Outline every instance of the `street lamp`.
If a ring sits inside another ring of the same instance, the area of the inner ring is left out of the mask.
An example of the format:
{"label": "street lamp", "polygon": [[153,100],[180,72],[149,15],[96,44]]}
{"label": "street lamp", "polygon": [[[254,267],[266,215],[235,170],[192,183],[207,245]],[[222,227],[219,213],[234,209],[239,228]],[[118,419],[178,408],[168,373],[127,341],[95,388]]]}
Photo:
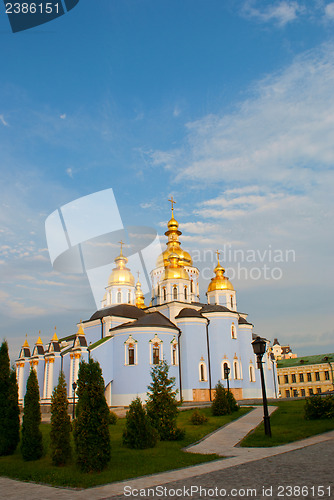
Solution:
{"label": "street lamp", "polygon": [[268,412],[268,407],[266,393],[262,358],[266,350],[266,340],[260,337],[258,335],[252,343],[254,353],[257,357],[257,366],[260,370],[261,381],[263,402],[264,418],[264,422],[265,434],[271,437],[270,418]]}
{"label": "street lamp", "polygon": [[77,383],[75,382],[74,381],[72,385],[73,391],[73,412],[72,417],[74,420],[75,416],[75,392],[77,387]]}
{"label": "street lamp", "polygon": [[275,368],[275,357],[273,353],[271,351],[270,355],[272,363],[273,371],[274,388],[275,390],[275,398],[277,398],[277,389],[276,385]]}
{"label": "street lamp", "polygon": [[224,364],[224,379],[227,380],[227,388],[229,392],[229,379],[230,369],[227,364],[228,363]]}

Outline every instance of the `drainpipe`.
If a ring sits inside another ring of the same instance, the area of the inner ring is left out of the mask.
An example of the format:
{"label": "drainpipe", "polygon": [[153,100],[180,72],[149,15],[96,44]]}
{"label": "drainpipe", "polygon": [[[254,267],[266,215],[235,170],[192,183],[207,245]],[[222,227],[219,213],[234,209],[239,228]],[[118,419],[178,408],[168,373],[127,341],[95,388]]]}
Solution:
{"label": "drainpipe", "polygon": [[103,318],[100,318],[101,326],[101,339],[103,339],[103,333],[104,335],[103,326]]}
{"label": "drainpipe", "polygon": [[208,360],[209,379],[209,389],[210,401],[212,401],[212,391],[211,374],[211,367],[210,354],[209,337],[208,326],[210,323],[210,321],[207,317],[206,332],[207,342]]}
{"label": "drainpipe", "polygon": [[180,398],[181,402],[183,398],[182,391],[182,383],[181,366],[181,356],[180,341],[181,331],[179,328],[178,339],[178,354],[179,360],[178,358],[179,364],[179,376]]}

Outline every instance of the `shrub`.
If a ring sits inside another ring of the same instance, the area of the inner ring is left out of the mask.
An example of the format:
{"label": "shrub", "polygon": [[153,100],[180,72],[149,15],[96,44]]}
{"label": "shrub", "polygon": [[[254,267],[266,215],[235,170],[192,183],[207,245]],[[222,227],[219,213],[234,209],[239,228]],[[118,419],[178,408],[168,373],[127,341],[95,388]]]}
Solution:
{"label": "shrub", "polygon": [[231,391],[225,390],[220,381],[219,381],[215,388],[215,396],[212,403],[211,409],[214,416],[226,415],[238,410],[239,408],[235,399]]}
{"label": "shrub", "polygon": [[8,351],[8,345],[6,341],[1,344],[0,351],[0,430],[0,456],[13,454],[19,441],[20,424],[19,415],[18,394],[18,390],[15,371],[10,369],[10,363]]}
{"label": "shrub", "polygon": [[117,421],[118,421],[118,417],[115,412],[111,411],[109,413],[109,425],[116,425]]}
{"label": "shrub", "polygon": [[152,448],[156,445],[158,437],[158,433],[152,426],[149,418],[143,406],[139,397],[137,397],[130,405],[126,415],[126,428],[123,433],[123,444],[131,448],[140,449]]}
{"label": "shrub", "polygon": [[53,392],[51,400],[51,429],[50,434],[51,446],[51,453],[52,463],[57,466],[61,466],[67,463],[71,456],[70,434],[72,428],[70,418],[68,414],[68,405],[66,385],[64,374],[61,371],[59,378],[58,383]]}
{"label": "shrub", "polygon": [[174,390],[175,378],[168,376],[169,368],[165,360],[163,360],[160,364],[155,366],[151,371],[152,383],[148,388],[150,392],[147,402],[147,413],[151,421],[153,426],[157,431],[161,440],[179,440],[184,438],[184,431],[177,428],[176,423],[178,412],[176,397],[177,391]]}
{"label": "shrub", "polygon": [[23,458],[26,461],[36,460],[42,457],[43,451],[42,435],[39,427],[41,420],[41,413],[39,399],[39,390],[37,378],[35,370],[31,369],[27,382],[27,388],[24,400],[24,411],[22,427],[22,433],[21,450]]}
{"label": "shrub", "polygon": [[194,425],[201,425],[208,421],[208,418],[197,409],[195,409],[192,414],[190,420],[190,422]]}
{"label": "shrub", "polygon": [[90,359],[88,363],[84,362],[80,362],[77,385],[78,402],[76,408],[76,418],[74,422],[74,437],[76,452],[76,461],[81,471],[85,472],[102,471],[107,465],[110,459],[109,411],[109,410],[104,394],[104,382],[101,369],[98,363]]}
{"label": "shrub", "polygon": [[319,395],[314,395],[306,399],[304,409],[304,418],[308,420],[321,419],[327,419],[334,418],[334,397],[330,395],[323,397]]}

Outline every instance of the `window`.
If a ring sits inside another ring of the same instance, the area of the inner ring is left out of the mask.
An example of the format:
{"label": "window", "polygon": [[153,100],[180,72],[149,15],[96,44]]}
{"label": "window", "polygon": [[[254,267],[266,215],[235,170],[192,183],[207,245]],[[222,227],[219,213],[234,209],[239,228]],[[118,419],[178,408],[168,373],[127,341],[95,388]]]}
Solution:
{"label": "window", "polygon": [[176,300],[177,300],[178,297],[177,288],[175,285],[173,288],[173,299]]}
{"label": "window", "polygon": [[117,294],[117,303],[121,303],[122,301],[122,296],[120,290]]}
{"label": "window", "polygon": [[231,309],[233,309],[233,296],[231,295],[230,299]]}
{"label": "window", "polygon": [[320,381],[320,373],[319,372],[315,372],[315,379],[316,381]]}
{"label": "window", "polygon": [[299,390],[295,389],[293,391],[293,397],[298,397],[298,391]]}
{"label": "window", "polygon": [[207,381],[207,373],[206,364],[203,362],[202,361],[199,365],[199,380],[202,382]]}
{"label": "window", "polygon": [[227,370],[228,372],[228,378],[230,381],[231,377],[231,373],[229,362],[225,361],[221,363],[222,377],[223,381],[225,378],[225,370],[227,374]]}
{"label": "window", "polygon": [[278,377],[278,384],[281,384],[281,380],[279,374]]}
{"label": "window", "polygon": [[191,280],[190,287],[191,293],[193,293],[193,280]]}
{"label": "window", "polygon": [[311,387],[309,390],[309,394],[311,397],[314,393],[313,394],[313,390]]}
{"label": "window", "polygon": [[325,372],[325,380],[329,380],[329,371],[325,371],[324,374]]}
{"label": "window", "polygon": [[128,304],[132,303],[131,302],[131,293],[132,292],[128,291]]}
{"label": "window", "polygon": [[184,299],[187,300],[188,290],[187,292],[187,287],[185,287],[184,290]]}
{"label": "window", "polygon": [[153,347],[153,364],[159,364],[160,360],[160,351],[159,347]]}
{"label": "window", "polygon": [[317,393],[320,394],[321,394],[321,389],[319,386],[317,389]]}
{"label": "window", "polygon": [[234,323],[232,323],[231,330],[231,335],[232,339],[236,339],[237,338],[236,333],[236,331]]}
{"label": "window", "polygon": [[238,362],[236,361],[235,360],[233,364],[234,374],[234,379],[238,379],[239,377]]}
{"label": "window", "polygon": [[299,375],[299,382],[304,382],[304,375],[305,374],[301,373]]}
{"label": "window", "polygon": [[255,382],[255,371],[253,365],[250,365],[249,370],[250,382]]}
{"label": "window", "polygon": [[305,397],[306,393],[305,394],[305,389],[301,389],[301,396],[304,397]]}
{"label": "window", "polygon": [[291,376],[292,380],[292,383],[296,383],[296,374],[292,374]]}
{"label": "window", "polygon": [[285,394],[288,399],[290,396],[290,391],[289,390],[285,390]]}
{"label": "window", "polygon": [[166,288],[163,288],[163,300],[166,301],[167,299],[166,294],[167,296],[166,292]]}
{"label": "window", "polygon": [[290,381],[288,379],[288,375],[284,375],[284,383],[288,383]]}
{"label": "window", "polygon": [[176,338],[175,336],[171,342],[171,364],[174,365],[178,365],[178,343]]}
{"label": "window", "polygon": [[134,347],[130,347],[129,345],[128,350],[128,363],[129,365],[133,365],[135,364]]}
{"label": "window", "polygon": [[312,381],[312,377],[310,372],[308,372],[307,375],[307,381]]}
{"label": "window", "polygon": [[172,351],[172,365],[176,365],[177,363],[176,350],[176,346],[173,346]]}

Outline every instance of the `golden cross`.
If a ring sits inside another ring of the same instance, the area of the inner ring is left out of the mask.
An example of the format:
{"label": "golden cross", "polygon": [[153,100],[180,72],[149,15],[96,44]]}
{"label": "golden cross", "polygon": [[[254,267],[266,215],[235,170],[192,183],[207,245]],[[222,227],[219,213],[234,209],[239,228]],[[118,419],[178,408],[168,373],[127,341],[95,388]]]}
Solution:
{"label": "golden cross", "polygon": [[171,198],[172,199],[167,200],[171,202],[172,206],[172,213],[174,209],[173,206],[176,202],[174,200],[172,195]]}
{"label": "golden cross", "polygon": [[119,254],[123,255],[122,252],[123,244],[124,244],[122,240],[118,243],[121,245],[121,253]]}
{"label": "golden cross", "polygon": [[216,251],[217,257],[218,262],[219,262],[219,258],[220,254],[219,250]]}
{"label": "golden cross", "polygon": [[140,272],[138,271],[137,270],[138,280],[139,281]]}

